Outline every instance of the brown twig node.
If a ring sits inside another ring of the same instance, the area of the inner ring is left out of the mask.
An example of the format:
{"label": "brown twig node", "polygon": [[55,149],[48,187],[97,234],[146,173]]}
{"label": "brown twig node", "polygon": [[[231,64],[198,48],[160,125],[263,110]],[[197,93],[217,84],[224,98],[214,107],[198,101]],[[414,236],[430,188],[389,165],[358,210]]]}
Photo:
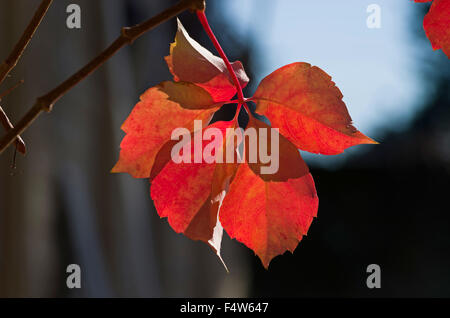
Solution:
{"label": "brown twig node", "polygon": [[[5,112],[3,110],[1,106],[0,107],[0,120],[5,130],[6,131],[7,131],[14,128]],[[17,151],[24,155],[26,154],[26,146],[23,140],[19,135],[15,143],[16,148],[15,151],[15,155]],[[15,85],[4,92],[0,94],[0,101],[6,96],[10,94],[13,91],[19,86],[25,82],[21,79],[19,82],[15,84]]]}
{"label": "brown twig node", "polygon": [[[12,124],[4,111],[0,105],[0,121],[2,125],[7,132],[14,128]],[[25,155],[26,153],[26,146],[23,140],[20,136],[18,136],[15,142],[16,150],[20,152],[21,154]]]}
{"label": "brown twig node", "polygon": [[[0,105],[0,120],[5,130],[6,131],[7,131],[14,128],[5,112],[4,111]],[[23,140],[20,136],[18,136],[15,143],[16,148],[15,151],[15,155],[17,151],[24,155],[26,154],[26,146]],[[13,91],[19,86],[25,82],[21,80],[12,87],[4,92],[0,94],[0,101],[6,96],[10,94]]]}

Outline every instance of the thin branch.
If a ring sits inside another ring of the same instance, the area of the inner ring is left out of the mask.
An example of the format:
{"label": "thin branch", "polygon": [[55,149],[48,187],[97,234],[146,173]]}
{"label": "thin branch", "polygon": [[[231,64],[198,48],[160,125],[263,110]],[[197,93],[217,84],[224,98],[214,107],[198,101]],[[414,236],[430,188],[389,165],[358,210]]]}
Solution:
{"label": "thin branch", "polygon": [[209,24],[206,16],[204,10],[198,10],[197,13],[198,18],[208,36],[221,57],[224,61],[229,72],[231,76],[237,91],[238,96],[238,100],[240,104],[245,104],[245,98],[243,94],[241,85],[233,68],[227,56],[216,37]]}
{"label": "thin branch", "polygon": [[[0,121],[2,125],[6,131],[9,131],[14,128],[4,111],[0,105]],[[24,155],[26,154],[26,146],[22,138],[20,136],[16,138],[15,139],[15,144],[17,151]]]}
{"label": "thin branch", "polygon": [[15,85],[5,91],[1,93],[0,94],[0,101],[5,97],[9,95],[13,91],[25,82],[24,81],[23,79],[19,81],[15,84]]}
{"label": "thin branch", "polygon": [[[14,128],[5,112],[4,111],[0,105],[0,121],[5,130],[6,131],[10,131],[9,130]],[[21,154],[25,155],[26,153],[26,146],[22,138],[19,136],[16,140],[15,142],[16,150],[20,152]],[[1,93],[0,94],[0,101],[6,96],[8,95],[24,82],[25,81],[21,80],[18,82],[12,87],[5,91]]]}
{"label": "thin branch", "polygon": [[132,43],[138,38],[147,32],[187,10],[204,10],[205,6],[205,0],[180,0],[177,4],[144,22],[135,26],[122,28],[121,34],[111,45],[85,66],[57,87],[45,95],[37,99],[34,105],[17,124],[15,128],[9,131],[0,141],[0,154],[12,143],[17,136],[25,131],[38,117],[43,111],[50,112],[55,103],[70,90],[101,66],[123,47]]}
{"label": "thin branch", "polygon": [[32,19],[27,27],[16,45],[10,54],[4,62],[0,66],[0,85],[11,71],[17,64],[23,53],[28,45],[41,22],[53,1],[54,0],[43,0],[34,15]]}

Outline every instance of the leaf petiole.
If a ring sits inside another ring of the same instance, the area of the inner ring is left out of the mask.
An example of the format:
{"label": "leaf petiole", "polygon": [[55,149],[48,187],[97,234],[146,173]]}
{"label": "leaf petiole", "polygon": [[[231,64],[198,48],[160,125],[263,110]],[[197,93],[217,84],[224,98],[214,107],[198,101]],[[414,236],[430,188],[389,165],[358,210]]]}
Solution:
{"label": "leaf petiole", "polygon": [[206,16],[204,11],[198,9],[197,14],[198,18],[207,34],[210,39],[221,57],[224,61],[229,72],[232,78],[234,84],[237,90],[238,99],[237,102],[241,104],[245,104],[246,98],[244,97],[241,85],[233,68],[221,46],[213,32],[209,24]]}

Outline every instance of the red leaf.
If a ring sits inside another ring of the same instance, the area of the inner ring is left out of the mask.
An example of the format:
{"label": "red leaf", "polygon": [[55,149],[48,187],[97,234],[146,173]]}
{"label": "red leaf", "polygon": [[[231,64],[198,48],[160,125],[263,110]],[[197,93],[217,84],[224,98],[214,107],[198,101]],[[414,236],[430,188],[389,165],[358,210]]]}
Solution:
{"label": "red leaf", "polygon": [[[273,257],[288,251],[293,252],[299,242],[307,233],[313,219],[317,214],[318,200],[313,179],[297,148],[322,154],[336,154],[353,145],[375,142],[362,134],[353,127],[341,93],[325,72],[306,63],[295,63],[277,70],[262,81],[253,99],[257,104],[257,110],[268,117],[275,129],[251,116],[244,135],[225,134],[228,128],[235,128],[237,121],[215,123],[206,128],[217,129],[210,142],[207,138],[196,139],[212,131],[204,129],[214,112],[236,94],[236,89],[223,60],[209,52],[192,39],[178,21],[178,31],[170,53],[166,60],[176,82],[163,82],[143,94],[122,128],[126,133],[121,145],[120,158],[112,172],[127,172],[137,178],[149,178],[151,185],[151,195],[159,216],[168,218],[169,225],[178,233],[182,233],[191,239],[204,241],[214,249],[219,257],[223,230],[256,252],[266,269]],[[232,65],[243,88],[249,80],[239,61]],[[243,143],[244,163],[238,163],[237,138]],[[173,140],[173,131],[185,127],[180,136],[183,141]],[[193,120],[202,120],[203,125],[194,128]],[[213,149],[208,161],[203,155]],[[234,162],[228,163],[231,155]]]}
{"label": "red leaf", "polygon": [[360,144],[372,144],[377,143],[359,132],[352,124],[352,120],[342,99],[342,94],[332,81],[330,76],[319,68],[306,63],[295,63],[283,67],[277,70],[264,79],[259,86],[253,98],[257,103],[257,111],[267,116],[273,127],[279,128],[281,133],[299,148],[310,152],[331,155],[342,153],[346,148]]}
{"label": "red leaf", "polygon": [[434,50],[442,49],[449,59],[450,57],[450,1],[446,0],[434,0],[431,6],[430,10],[424,19],[424,28],[427,35],[431,43]]}
{"label": "red leaf", "polygon": [[235,238],[253,250],[260,258],[263,264],[267,269],[273,257],[283,254],[287,250],[293,252],[304,234],[306,235],[313,218],[317,216],[318,201],[312,176],[308,173],[302,177],[281,182],[266,182],[254,173],[247,164],[241,164],[235,177],[236,181],[231,184],[229,192],[225,198],[220,211],[220,220],[224,228],[231,238]]}
{"label": "red leaf", "polygon": [[[182,81],[194,83],[206,89],[211,95],[215,101],[225,101],[231,99],[237,92],[230,75],[223,60],[210,52],[190,37],[178,19],[178,30],[176,35],[175,42],[171,44],[170,55],[166,57],[166,61],[175,81]],[[244,70],[241,62],[238,61],[231,64],[243,88],[250,81]]]}
{"label": "red leaf", "polygon": [[[265,175],[261,173],[261,166],[268,166],[259,161],[250,164],[249,148],[253,145],[245,142],[246,163],[240,165],[238,171],[220,210],[220,220],[224,228],[231,238],[235,238],[253,250],[260,258],[263,264],[267,268],[272,258],[283,253],[288,250],[293,252],[304,234],[305,236],[313,219],[317,214],[318,200],[313,179],[298,150],[286,139],[278,134],[280,155],[278,172]],[[268,129],[269,126],[260,121],[251,118],[245,134],[251,128],[256,129],[259,142],[258,146],[266,144],[270,150],[276,141],[272,139],[272,134],[267,133],[268,139],[263,135],[261,129]],[[256,151],[260,153],[260,146]]]}
{"label": "red leaf", "polygon": [[208,93],[201,88],[189,83],[181,83],[165,82],[148,90],[141,96],[141,100],[134,108],[132,112],[121,128],[127,133],[122,142],[119,161],[111,172],[126,172],[136,178],[148,178],[154,163],[156,155],[163,145],[170,140],[173,130],[177,128],[186,128],[193,131],[193,121],[197,119],[208,123],[212,115],[221,105],[216,104]]}
{"label": "red leaf", "polygon": [[[194,146],[194,141],[186,144],[190,151],[185,158],[189,163],[176,163],[172,160],[167,160],[160,171],[156,172],[151,187],[151,196],[160,217],[167,217],[170,225],[177,233],[183,233],[191,239],[204,241],[212,246],[220,258],[220,247],[223,229],[218,220],[218,211],[236,169],[236,164],[216,163],[218,157],[226,155],[224,149],[229,140],[217,140],[211,137],[211,141],[203,139],[202,143],[197,150]],[[218,152],[214,152],[214,162],[210,163],[204,158],[201,162],[195,163],[195,156],[203,154],[211,142],[217,143],[217,148],[222,149]],[[226,134],[227,128],[234,128],[235,122],[218,122],[206,128],[216,128],[222,139]],[[168,158],[173,146],[173,142],[169,147],[163,147],[158,156],[162,158]],[[194,133],[185,137],[192,141],[196,138]],[[197,134],[204,134],[205,129]]]}

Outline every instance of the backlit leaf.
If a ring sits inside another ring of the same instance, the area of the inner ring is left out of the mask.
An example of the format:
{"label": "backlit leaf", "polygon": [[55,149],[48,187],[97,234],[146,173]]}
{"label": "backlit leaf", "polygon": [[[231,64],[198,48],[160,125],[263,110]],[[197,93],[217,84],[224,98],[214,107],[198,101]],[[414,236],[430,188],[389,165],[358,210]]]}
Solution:
{"label": "backlit leaf", "polygon": [[[358,131],[353,125],[340,91],[324,71],[305,63],[294,63],[277,70],[262,81],[252,99],[257,105],[257,111],[269,118],[271,126],[250,116],[245,131],[237,129],[239,114],[230,122],[219,122],[209,125],[212,116],[222,105],[237,102],[230,100],[237,92],[224,61],[207,50],[191,38],[178,20],[178,32],[166,61],[174,78],[174,82],[164,82],[146,91],[121,128],[127,133],[121,144],[120,158],[112,172],[126,172],[137,178],[148,178],[151,183],[151,196],[159,216],[166,219],[174,231],[194,240],[200,240],[210,245],[220,258],[221,243],[224,230],[232,237],[243,243],[257,254],[266,268],[274,257],[288,251],[293,252],[317,215],[318,199],[313,179],[298,149],[324,154],[337,154],[354,145],[376,143]],[[240,62],[234,62],[232,66],[243,88],[249,80]]]}
{"label": "backlit leaf", "polygon": [[[243,138],[245,142],[245,163],[240,164],[234,180],[220,210],[220,219],[224,228],[231,238],[235,238],[254,251],[260,258],[263,264],[267,268],[272,258],[287,251],[294,251],[298,243],[307,232],[313,219],[317,214],[318,200],[313,179],[298,150],[286,139],[280,135],[275,140],[271,138],[272,133],[262,133],[271,127],[251,117]],[[248,153],[252,146],[247,138],[249,128],[256,130],[258,139],[262,142],[257,144],[257,154],[261,151],[260,146],[265,145],[273,151],[274,143],[279,143],[280,155],[278,161],[279,170],[270,174],[261,174],[261,167],[268,165],[262,162],[259,156],[255,162],[251,163],[251,157]],[[273,133],[277,133],[275,129]]]}
{"label": "backlit leaf", "polygon": [[[166,61],[175,81],[182,81],[194,83],[206,89],[211,95],[215,101],[225,101],[233,97],[237,92],[230,75],[223,60],[213,54],[191,38],[179,20],[178,21],[178,30],[176,35],[175,42],[171,44],[170,51],[170,55],[166,57]],[[250,81],[244,70],[241,62],[238,61],[231,64],[243,88]]]}
{"label": "backlit leaf", "polygon": [[229,192],[225,198],[220,211],[220,221],[225,230],[231,238],[235,238],[254,251],[262,261],[264,267],[268,268],[270,262],[275,256],[280,255],[287,251],[293,252],[302,238],[307,233],[313,218],[317,216],[318,200],[313,179],[309,173],[302,177],[281,182],[265,181],[254,173],[247,164],[241,164],[236,174],[235,181],[231,184]]}
{"label": "backlit leaf", "polygon": [[[237,167],[236,164],[217,163],[217,158],[225,155],[225,148],[227,143],[226,134],[226,128],[234,128],[235,122],[217,122],[207,127],[207,129],[215,128],[223,136],[221,140],[217,140],[213,137],[209,140],[204,139],[197,149],[194,143],[195,133],[191,134],[189,140],[189,163],[176,163],[169,159],[151,181],[151,196],[160,217],[167,217],[170,225],[177,233],[182,233],[194,240],[201,240],[211,245],[220,257],[220,247],[223,229],[218,219],[218,212]],[[210,142],[217,143],[218,152],[214,152],[214,162],[209,163],[204,158],[199,162],[195,163],[195,154],[203,153]],[[163,147],[162,152],[170,152],[171,148]],[[168,157],[168,155],[157,154],[162,157]],[[205,129],[198,133],[204,133]]]}
{"label": "backlit leaf", "polygon": [[272,126],[280,129],[280,133],[286,137],[300,149],[314,153],[333,155],[341,153],[347,148],[359,144],[372,144],[376,142],[359,132],[352,124],[352,120],[342,99],[343,95],[329,76],[319,68],[306,63],[295,63],[280,68],[265,78],[259,86],[254,96],[257,106],[256,111],[266,116],[270,121]]}
{"label": "backlit leaf", "polygon": [[150,174],[156,156],[161,147],[170,140],[173,130],[177,128],[185,128],[192,131],[194,128],[193,124],[194,120],[201,120],[207,124],[214,112],[221,106],[214,103],[208,93],[195,85],[183,83],[164,82],[157,86],[149,89],[141,97],[141,101],[136,105],[128,118],[123,125],[121,129],[127,133],[121,144],[120,159],[112,171],[116,173],[125,172],[136,178],[149,178]]}

